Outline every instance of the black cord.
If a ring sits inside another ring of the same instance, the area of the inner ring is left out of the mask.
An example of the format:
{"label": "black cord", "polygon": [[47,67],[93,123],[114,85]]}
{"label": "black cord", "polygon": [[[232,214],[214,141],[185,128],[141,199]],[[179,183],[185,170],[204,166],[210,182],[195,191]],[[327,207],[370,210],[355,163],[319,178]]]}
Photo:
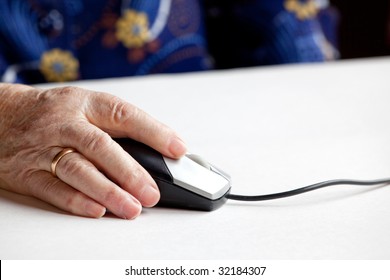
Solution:
{"label": "black cord", "polygon": [[304,187],[284,192],[262,195],[251,196],[243,195],[228,194],[226,197],[231,200],[250,201],[260,201],[276,199],[288,197],[319,189],[322,188],[335,185],[373,185],[386,184],[390,184],[390,178],[382,179],[367,181],[352,180],[346,179],[331,180],[318,183],[314,184]]}

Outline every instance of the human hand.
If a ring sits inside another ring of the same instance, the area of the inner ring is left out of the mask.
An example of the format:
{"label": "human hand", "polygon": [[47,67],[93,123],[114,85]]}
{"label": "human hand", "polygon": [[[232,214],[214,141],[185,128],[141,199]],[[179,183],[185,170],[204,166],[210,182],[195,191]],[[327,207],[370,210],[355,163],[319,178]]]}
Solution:
{"label": "human hand", "polygon": [[[78,215],[90,217],[101,217],[107,209],[119,217],[133,219],[139,215],[143,206],[152,207],[158,202],[160,195],[156,184],[148,173],[110,137],[128,137],[147,144],[168,157],[178,158],[184,154],[187,149],[175,132],[134,106],[114,96],[74,87],[68,87],[43,90],[21,85],[0,84],[0,187],[15,192],[36,197],[62,209]],[[58,163],[55,177],[51,172],[51,164],[55,156],[66,147],[74,148],[77,152],[67,154]]]}

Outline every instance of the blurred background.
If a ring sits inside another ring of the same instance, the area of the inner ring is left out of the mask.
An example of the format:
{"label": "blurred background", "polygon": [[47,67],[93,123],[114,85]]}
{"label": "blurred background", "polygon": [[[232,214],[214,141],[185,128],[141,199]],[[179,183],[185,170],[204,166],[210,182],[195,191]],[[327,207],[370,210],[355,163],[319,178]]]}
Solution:
{"label": "blurred background", "polygon": [[[229,68],[262,65],[269,65],[302,61],[322,61],[316,57],[309,57],[317,50],[310,47],[311,41],[304,35],[310,28],[313,38],[318,35],[317,40],[321,36],[312,25],[303,20],[296,22],[289,22],[289,18],[283,18],[285,24],[279,25],[275,21],[275,5],[265,5],[269,0],[205,0],[207,9],[206,24],[209,35],[207,39],[209,50],[215,60],[217,68]],[[326,38],[338,51],[331,50],[325,57],[330,60],[335,58],[344,59],[385,56],[390,55],[390,0],[314,0],[318,7],[329,7],[321,9],[316,18]],[[297,40],[307,48],[299,52],[305,51],[309,58],[305,60],[305,55],[297,58],[288,50],[297,47]],[[289,47],[289,41],[294,39],[296,43]],[[278,40],[274,40],[274,34],[278,34]],[[271,0],[286,3],[290,1]],[[308,0],[298,0],[308,4]]]}
{"label": "blurred background", "polygon": [[340,15],[339,30],[339,46],[341,58],[348,58],[371,57],[377,56],[390,55],[390,0],[330,0],[331,4],[338,9]]}

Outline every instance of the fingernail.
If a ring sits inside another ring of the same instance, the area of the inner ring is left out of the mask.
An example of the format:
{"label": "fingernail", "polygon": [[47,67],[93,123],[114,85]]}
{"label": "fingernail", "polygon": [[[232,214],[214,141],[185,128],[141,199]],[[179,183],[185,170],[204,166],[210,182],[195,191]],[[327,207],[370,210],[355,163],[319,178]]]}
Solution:
{"label": "fingernail", "polygon": [[123,203],[121,211],[121,214],[122,218],[127,219],[134,219],[140,215],[142,208],[142,207],[138,200],[130,196],[130,197],[126,199]]}
{"label": "fingernail", "polygon": [[150,185],[146,185],[144,188],[143,192],[140,195],[140,200],[143,206],[147,207],[151,207],[155,205],[156,205],[160,198],[160,193],[156,186]]}
{"label": "fingernail", "polygon": [[181,156],[185,154],[187,149],[186,146],[183,141],[179,138],[176,137],[172,139],[170,144],[169,147],[169,151],[175,156]]}

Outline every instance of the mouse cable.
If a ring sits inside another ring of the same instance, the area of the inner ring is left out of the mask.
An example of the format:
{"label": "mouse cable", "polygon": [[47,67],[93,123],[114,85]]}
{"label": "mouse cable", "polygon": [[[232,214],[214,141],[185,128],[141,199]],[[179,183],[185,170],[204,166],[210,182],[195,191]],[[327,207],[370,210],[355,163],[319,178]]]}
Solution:
{"label": "mouse cable", "polygon": [[288,191],[270,194],[262,195],[256,195],[252,196],[244,195],[229,194],[225,197],[232,200],[249,201],[260,201],[276,199],[288,197],[304,193],[326,187],[337,185],[371,185],[390,184],[390,178],[385,179],[381,179],[368,181],[364,181],[345,179],[330,180],[314,184],[300,188]]}

